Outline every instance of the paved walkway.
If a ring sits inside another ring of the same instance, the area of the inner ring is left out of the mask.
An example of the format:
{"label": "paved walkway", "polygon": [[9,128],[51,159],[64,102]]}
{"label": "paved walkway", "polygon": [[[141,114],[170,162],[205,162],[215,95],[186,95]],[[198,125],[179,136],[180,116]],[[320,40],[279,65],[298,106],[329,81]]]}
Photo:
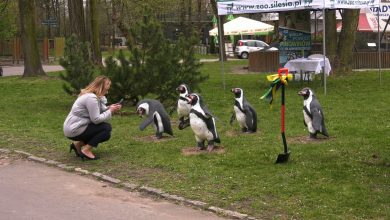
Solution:
{"label": "paved walkway", "polygon": [[26,220],[35,219],[43,220],[47,219],[66,220],[70,219],[87,220],[91,219],[100,220],[104,220],[108,219],[113,220],[148,220],[152,219],[165,220],[180,220],[184,219],[189,220],[222,220],[223,218],[217,216],[213,213],[194,209],[189,207],[174,204],[163,200],[156,200],[143,196],[139,193],[112,187],[105,182],[101,182],[93,179],[30,161],[18,159],[12,160],[0,155],[0,219]]}
{"label": "paved walkway", "polygon": [[[3,76],[8,76],[23,75],[24,70],[24,66],[22,65],[18,66],[2,66],[3,70]],[[43,68],[45,72],[50,72],[61,71],[65,69],[62,66],[58,65],[43,65]],[[200,59],[200,62],[216,62],[219,60],[217,59]],[[229,60],[233,60],[231,57]]]}
{"label": "paved walkway", "polygon": [[[8,76],[23,75],[24,70],[24,66],[3,66],[3,76]],[[43,68],[45,72],[50,72],[61,71],[65,69],[62,66],[58,65],[43,65]]]}

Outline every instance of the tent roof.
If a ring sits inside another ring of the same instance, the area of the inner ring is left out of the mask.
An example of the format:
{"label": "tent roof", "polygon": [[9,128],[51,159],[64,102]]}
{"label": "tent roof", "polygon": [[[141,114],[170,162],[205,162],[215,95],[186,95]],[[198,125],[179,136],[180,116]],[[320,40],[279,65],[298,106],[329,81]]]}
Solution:
{"label": "tent roof", "polygon": [[[258,21],[243,17],[238,17],[224,24],[224,35],[255,35],[253,34],[263,35],[268,34],[268,33],[273,31],[274,27],[271,25]],[[214,36],[218,35],[218,27],[213,29],[209,31],[210,36]]]}
{"label": "tent roof", "polygon": [[[361,32],[378,32],[378,21],[377,16],[376,16],[368,9],[361,9],[360,12],[359,16],[359,20],[357,30]],[[379,20],[379,32],[383,32],[386,25],[386,22],[380,19]],[[340,21],[337,25],[337,31],[341,31],[342,25]],[[387,27],[386,32],[390,32],[390,31],[389,27],[388,29]]]}

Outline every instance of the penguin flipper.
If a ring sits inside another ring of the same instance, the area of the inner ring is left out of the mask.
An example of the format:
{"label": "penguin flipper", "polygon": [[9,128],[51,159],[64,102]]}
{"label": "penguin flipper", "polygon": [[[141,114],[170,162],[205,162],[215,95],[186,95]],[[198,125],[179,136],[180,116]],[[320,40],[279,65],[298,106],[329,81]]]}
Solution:
{"label": "penguin flipper", "polygon": [[230,124],[231,126],[236,118],[236,115],[233,111],[233,113],[230,120]]}
{"label": "penguin flipper", "polygon": [[312,125],[315,131],[322,133],[322,126],[323,118],[321,113],[319,109],[315,108],[313,109],[311,109],[311,113],[313,117],[312,121]]}
{"label": "penguin flipper", "polygon": [[140,130],[142,131],[149,125],[153,122],[153,117],[151,117],[153,116],[149,117],[142,122],[139,127]]}
{"label": "penguin flipper", "polygon": [[246,125],[247,125],[249,130],[253,132],[255,132],[257,129],[257,115],[255,110],[249,106],[248,105],[248,109],[245,109],[246,121]]}

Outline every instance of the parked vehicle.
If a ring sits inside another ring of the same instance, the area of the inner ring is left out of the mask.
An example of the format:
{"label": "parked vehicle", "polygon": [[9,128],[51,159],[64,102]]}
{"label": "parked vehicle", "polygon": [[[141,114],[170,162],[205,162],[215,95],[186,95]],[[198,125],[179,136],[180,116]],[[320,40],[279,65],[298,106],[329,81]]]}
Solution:
{"label": "parked vehicle", "polygon": [[237,43],[234,53],[239,58],[246,59],[249,57],[249,53],[255,51],[265,50],[270,51],[278,50],[277,48],[273,47],[271,47],[266,43],[262,41],[258,40],[239,40]]}

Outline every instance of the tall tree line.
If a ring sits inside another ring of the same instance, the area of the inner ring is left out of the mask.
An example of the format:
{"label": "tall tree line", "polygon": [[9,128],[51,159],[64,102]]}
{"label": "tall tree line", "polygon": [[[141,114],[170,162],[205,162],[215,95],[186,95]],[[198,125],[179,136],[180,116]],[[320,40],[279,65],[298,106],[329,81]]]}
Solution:
{"label": "tall tree line", "polygon": [[[149,4],[156,14],[162,14],[161,19],[164,20],[166,14],[176,15],[182,28],[179,29],[185,33],[189,33],[185,29],[193,26],[195,20],[201,20],[200,14],[210,12],[217,15],[216,0],[205,1],[201,0],[143,0],[89,0],[85,1],[81,0],[34,0],[28,1],[22,0],[18,0],[19,14],[19,28],[22,38],[26,43],[23,47],[27,57],[37,56],[28,54],[34,48],[33,43],[28,41],[35,38],[59,36],[68,36],[75,33],[81,41],[87,41],[91,42],[94,62],[99,65],[101,58],[99,46],[101,38],[99,32],[111,32],[112,39],[119,29],[125,35],[128,33],[129,27],[135,23],[140,17],[140,9],[143,4]],[[356,32],[356,27],[358,19],[358,10],[344,10],[342,30],[338,38],[335,28],[335,15],[334,11],[330,10],[326,14],[326,24],[327,54],[331,61],[334,70],[341,72],[348,72],[351,60],[354,44]],[[41,25],[41,21],[49,19],[54,19],[58,22],[54,27]],[[15,1],[7,0],[0,0],[0,10],[4,10],[4,5],[10,5]],[[302,16],[301,12],[289,12],[292,18]],[[26,75],[31,74],[32,69],[36,69],[37,74],[42,74],[40,70],[35,68],[27,68]],[[35,18],[30,17],[29,21],[25,19],[26,15],[30,16],[35,16]],[[221,24],[225,22],[224,16],[220,17]],[[224,42],[221,42],[222,48],[224,51]],[[198,30],[203,27],[197,26]],[[34,62],[35,63],[39,66],[39,62]],[[30,21],[39,21],[36,23]],[[102,23],[107,24],[102,26]]]}

